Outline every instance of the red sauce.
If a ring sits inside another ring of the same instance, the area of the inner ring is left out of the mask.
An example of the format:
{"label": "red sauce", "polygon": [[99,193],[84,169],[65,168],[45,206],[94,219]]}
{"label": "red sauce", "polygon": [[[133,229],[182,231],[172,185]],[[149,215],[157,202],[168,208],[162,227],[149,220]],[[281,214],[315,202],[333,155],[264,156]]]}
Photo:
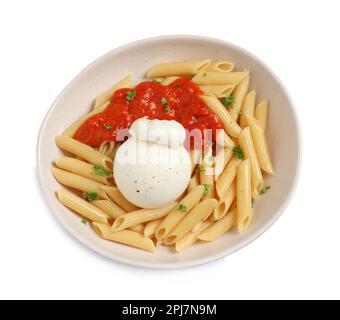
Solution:
{"label": "red sauce", "polygon": [[75,135],[75,139],[93,147],[99,147],[103,141],[109,140],[116,141],[118,132],[124,129],[128,129],[135,120],[143,117],[147,117],[151,120],[155,119],[164,120],[175,120],[181,123],[189,132],[194,129],[198,129],[199,137],[191,138],[190,140],[192,148],[201,148],[203,140],[207,139],[207,134],[203,135],[206,129],[212,129],[212,141],[216,140],[214,130],[223,128],[222,124],[218,117],[213,113],[209,109],[199,97],[203,93],[198,86],[188,79],[181,78],[166,86],[152,81],[142,82],[133,89],[120,89],[115,92],[109,105],[102,113],[90,117],[78,130]]}

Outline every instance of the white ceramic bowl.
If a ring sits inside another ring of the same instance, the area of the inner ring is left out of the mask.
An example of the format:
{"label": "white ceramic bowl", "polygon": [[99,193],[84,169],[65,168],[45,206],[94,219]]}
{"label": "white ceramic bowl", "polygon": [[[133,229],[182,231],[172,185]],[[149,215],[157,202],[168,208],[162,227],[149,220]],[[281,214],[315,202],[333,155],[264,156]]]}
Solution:
{"label": "white ceramic bowl", "polygon": [[[44,197],[48,205],[59,221],[71,234],[86,246],[103,255],[114,260],[137,266],[157,268],[181,268],[206,263],[225,256],[241,248],[261,235],[282,213],[292,196],[296,186],[299,173],[301,153],[301,142],[299,124],[293,105],[282,83],[264,63],[248,52],[228,42],[199,36],[164,36],[135,42],[109,52],[85,68],[63,91],[51,107],[42,125],[39,136],[37,150],[38,173]],[[260,197],[256,202],[253,222],[248,230],[242,234],[231,232],[212,243],[198,243],[185,251],[178,254],[165,247],[159,248],[154,254],[102,240],[92,231],[91,227],[82,225],[80,218],[61,205],[56,199],[55,192],[61,187],[51,175],[50,166],[62,154],[55,144],[55,137],[74,121],[89,111],[94,98],[130,71],[134,75],[135,84],[141,81],[147,70],[156,63],[175,60],[203,59],[208,57],[214,59],[228,59],[234,62],[238,68],[248,68],[251,72],[251,88],[256,90],[259,100],[267,98],[270,102],[268,136],[270,149],[277,174],[273,177],[267,178],[265,183],[272,187],[266,196]]]}

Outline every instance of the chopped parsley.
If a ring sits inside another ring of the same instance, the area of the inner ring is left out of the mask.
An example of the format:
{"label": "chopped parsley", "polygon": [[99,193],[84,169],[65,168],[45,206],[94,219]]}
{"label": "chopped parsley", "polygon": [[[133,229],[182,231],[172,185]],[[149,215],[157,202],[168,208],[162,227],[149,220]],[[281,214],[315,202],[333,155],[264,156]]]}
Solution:
{"label": "chopped parsley", "polygon": [[93,167],[94,170],[97,176],[108,176],[112,173],[111,172],[107,170],[100,166],[97,166],[97,165]]}
{"label": "chopped parsley", "polygon": [[203,184],[204,189],[203,194],[204,197],[207,197],[208,196],[210,191],[209,192],[209,188],[212,186],[209,184]]}
{"label": "chopped parsley", "polygon": [[113,129],[114,128],[110,125],[104,124],[103,127],[107,130],[109,131]]}
{"label": "chopped parsley", "polygon": [[271,187],[270,186],[266,186],[262,188],[260,192],[260,195],[262,195],[266,193]]}
{"label": "chopped parsley", "polygon": [[174,86],[177,88],[180,88],[181,86],[182,85],[178,83]]}
{"label": "chopped parsley", "polygon": [[243,160],[244,158],[244,153],[241,147],[237,146],[238,147],[234,147],[233,152],[235,156],[239,159]]}
{"label": "chopped parsley", "polygon": [[225,97],[222,99],[221,100],[222,103],[226,109],[229,109],[233,107],[234,101],[234,97],[232,95],[228,95],[230,96]]}
{"label": "chopped parsley", "polygon": [[205,71],[203,74],[203,77],[206,77],[207,75],[207,73]]}
{"label": "chopped parsley", "polygon": [[180,204],[178,210],[185,213],[186,211],[187,213],[187,209],[185,205],[184,204]]}
{"label": "chopped parsley", "polygon": [[251,206],[253,209],[255,204],[255,200],[253,197],[251,200]]}
{"label": "chopped parsley", "polygon": [[131,91],[127,92],[127,94],[126,99],[131,102],[136,96],[137,92],[135,91]]}
{"label": "chopped parsley", "polygon": [[98,193],[94,192],[87,192],[85,195],[85,197],[86,201],[91,202],[96,201],[94,200],[99,200],[99,196]]}
{"label": "chopped parsley", "polygon": [[161,83],[162,80],[156,79],[152,79],[152,82]]}
{"label": "chopped parsley", "polygon": [[170,107],[168,103],[166,98],[162,97],[164,98],[161,98],[161,103],[164,107],[167,113],[168,112],[169,112],[171,108]]}
{"label": "chopped parsley", "polygon": [[87,218],[83,218],[81,221],[81,223],[84,223],[82,224],[87,225],[88,221]]}
{"label": "chopped parsley", "polygon": [[196,167],[196,171],[199,172],[204,172],[205,171],[205,167],[202,165],[197,165]]}

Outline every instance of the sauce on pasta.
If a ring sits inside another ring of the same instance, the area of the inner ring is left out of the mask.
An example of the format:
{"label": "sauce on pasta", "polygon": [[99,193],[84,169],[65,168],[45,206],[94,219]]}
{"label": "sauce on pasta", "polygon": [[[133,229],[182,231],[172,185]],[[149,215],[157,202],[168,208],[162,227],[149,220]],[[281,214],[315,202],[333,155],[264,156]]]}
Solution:
{"label": "sauce on pasta", "polygon": [[[116,91],[113,96],[109,105],[104,111],[89,118],[77,131],[74,138],[81,142],[94,147],[99,147],[101,143],[108,140],[113,141],[117,141],[117,133],[121,130],[128,129],[134,121],[145,116],[151,120],[157,119],[162,120],[175,120],[179,122],[190,132],[196,129],[190,138],[191,148],[202,148],[202,141],[210,139],[215,142],[216,138],[214,133],[216,129],[223,129],[223,126],[217,115],[211,112],[199,97],[203,93],[197,85],[188,79],[184,78],[180,78],[166,86],[160,84],[154,81],[150,81],[142,82],[133,89],[125,88]],[[212,136],[208,138],[203,132],[208,129],[211,129]],[[186,145],[188,145],[189,137],[187,137]]]}

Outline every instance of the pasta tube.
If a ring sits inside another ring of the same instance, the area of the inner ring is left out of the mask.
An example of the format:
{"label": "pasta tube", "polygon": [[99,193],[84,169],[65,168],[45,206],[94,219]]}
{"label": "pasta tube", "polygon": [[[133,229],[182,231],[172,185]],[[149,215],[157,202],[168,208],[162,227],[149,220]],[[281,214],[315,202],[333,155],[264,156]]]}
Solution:
{"label": "pasta tube", "polygon": [[249,73],[248,71],[238,72],[219,72],[203,71],[199,71],[192,79],[192,81],[200,85],[238,85]]}
{"label": "pasta tube", "polygon": [[242,160],[235,157],[233,157],[229,162],[225,168],[223,172],[219,178],[216,184],[216,191],[220,199],[224,199],[226,195],[228,190],[233,182],[236,176],[237,172],[237,168],[242,161]]}
{"label": "pasta tube", "polygon": [[154,220],[151,221],[147,223],[144,229],[144,236],[149,237],[153,236],[154,235],[156,230],[162,221],[163,220],[161,217],[160,219]]}
{"label": "pasta tube", "polygon": [[236,185],[235,180],[227,191],[224,198],[221,199],[215,209],[213,214],[214,220],[218,220],[224,217],[227,213],[236,197]]}
{"label": "pasta tube", "polygon": [[112,174],[112,172],[108,171],[103,168],[98,166],[94,166],[86,162],[74,158],[68,157],[62,157],[55,162],[58,168],[65,170],[70,172],[90,179],[103,184],[110,185],[114,184],[114,180]]}
{"label": "pasta tube", "polygon": [[242,132],[239,137],[239,142],[242,149],[244,153],[245,159],[249,159],[251,164],[251,174],[252,192],[254,199],[260,193],[263,187],[264,180],[263,179],[262,173],[260,168],[253,141],[249,127],[242,130]]}
{"label": "pasta tube", "polygon": [[175,62],[161,63],[156,65],[152,67],[152,69],[148,72],[147,77],[159,77],[180,76],[191,75],[196,73],[207,68],[211,64],[211,59],[204,59],[206,60],[194,61],[183,61]]}
{"label": "pasta tube", "polygon": [[215,95],[217,98],[221,98],[229,96],[233,91],[235,89],[235,85],[199,85],[200,88],[204,93],[211,94]]}
{"label": "pasta tube", "polygon": [[249,116],[253,116],[254,114],[255,105],[256,99],[256,92],[253,90],[247,94],[245,98],[242,106],[240,120],[240,124],[241,128],[244,128],[248,126],[247,121],[247,117]]}
{"label": "pasta tube", "polygon": [[249,73],[240,84],[236,86],[236,87],[232,95],[234,99],[234,101],[231,109],[230,110],[230,114],[233,120],[237,121],[245,97],[248,91],[249,87],[250,80]]}
{"label": "pasta tube", "polygon": [[226,215],[221,219],[217,221],[212,225],[201,233],[198,237],[199,240],[208,241],[214,241],[221,236],[227,232],[236,225],[237,219],[237,212],[236,208],[232,210]]}
{"label": "pasta tube", "polygon": [[99,197],[103,199],[108,199],[107,195],[103,191],[101,188],[102,184],[99,183],[89,179],[54,167],[52,167],[51,170],[53,175],[58,182],[64,185],[84,192],[91,193],[95,193]]}
{"label": "pasta tube", "polygon": [[214,179],[216,183],[224,170],[226,166],[229,162],[233,155],[233,150],[229,148],[227,149],[223,149],[216,155],[215,160],[215,168]]}
{"label": "pasta tube", "polygon": [[202,95],[201,98],[211,111],[217,115],[223,124],[225,130],[230,136],[234,137],[238,137],[241,131],[241,129],[237,123],[233,120],[230,114],[220,101],[214,96],[210,95]]}
{"label": "pasta tube", "polygon": [[261,101],[260,104],[259,102],[255,108],[254,116],[260,123],[262,127],[264,132],[266,132],[267,123],[268,111],[268,101]]}
{"label": "pasta tube", "polygon": [[248,117],[247,119],[253,139],[255,149],[259,163],[261,169],[268,173],[268,174],[273,175],[275,174],[272,163],[270,158],[266,141],[263,129],[260,122],[252,117]]}
{"label": "pasta tube", "polygon": [[235,66],[234,63],[233,63],[229,61],[215,61],[210,64],[210,66],[205,70],[208,71],[226,72],[230,72],[233,71]]}
{"label": "pasta tube", "polygon": [[114,222],[112,227],[112,231],[120,231],[136,225],[158,219],[163,217],[169,213],[174,207],[178,205],[177,202],[162,208],[152,209],[142,209],[132,212],[126,214],[117,218]]}
{"label": "pasta tube", "polygon": [[110,158],[104,155],[100,152],[85,144],[79,142],[69,137],[61,135],[56,137],[56,142],[59,148],[63,150],[71,153],[87,161],[92,164],[100,166],[107,170],[112,171],[113,167],[113,160]]}
{"label": "pasta tube", "polygon": [[141,249],[146,251],[153,252],[156,250],[155,246],[152,240],[146,237],[139,233],[129,230],[124,230],[117,232],[112,232],[109,226],[103,224],[97,223],[93,223],[92,225],[96,233],[103,239],[111,241],[116,242],[130,246]]}
{"label": "pasta tube", "polygon": [[162,79],[161,84],[165,86],[170,84],[180,78],[176,76],[172,76],[170,77],[166,77],[163,81]]}
{"label": "pasta tube", "polygon": [[183,218],[187,214],[188,214],[193,207],[202,199],[205,189],[203,185],[199,185],[187,195],[183,198],[178,207],[174,208],[165,218],[162,222],[157,229],[155,233],[157,240],[163,240],[174,228]]}
{"label": "pasta tube", "polygon": [[191,231],[194,226],[198,223],[206,219],[213,211],[217,204],[217,199],[206,199],[196,205],[176,226],[165,239],[164,242],[166,245],[170,245],[182,239],[187,233]]}
{"label": "pasta tube", "polygon": [[248,228],[249,224],[251,223],[252,213],[252,208],[251,201],[252,203],[251,189],[251,178],[250,169],[251,165],[249,159],[242,162],[238,168],[237,177],[237,224],[238,232],[241,232]]}
{"label": "pasta tube", "polygon": [[121,208],[127,212],[130,212],[138,210],[139,208],[133,204],[128,201],[123,195],[117,187],[106,186],[102,185],[101,187],[104,192],[108,195],[108,197],[121,207]]}
{"label": "pasta tube", "polygon": [[184,250],[194,244],[199,238],[198,238],[201,233],[212,225],[213,223],[209,221],[205,221],[207,222],[199,223],[199,224],[195,230],[188,233],[180,240],[175,244],[175,249],[178,253]]}
{"label": "pasta tube", "polygon": [[90,220],[96,222],[107,225],[112,225],[112,218],[102,211],[88,202],[76,195],[68,191],[64,190],[59,190],[57,193],[58,200],[64,205],[70,209],[81,215],[81,216]]}

